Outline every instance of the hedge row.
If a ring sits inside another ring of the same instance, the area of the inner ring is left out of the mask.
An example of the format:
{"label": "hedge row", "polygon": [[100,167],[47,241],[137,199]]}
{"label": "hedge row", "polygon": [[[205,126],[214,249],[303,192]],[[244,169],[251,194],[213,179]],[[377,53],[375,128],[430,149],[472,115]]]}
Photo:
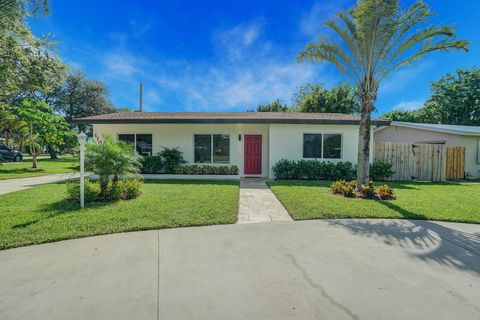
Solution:
{"label": "hedge row", "polygon": [[202,166],[196,165],[183,165],[175,167],[174,172],[176,174],[200,175],[238,175],[239,170],[237,166],[233,165],[234,166],[220,166],[200,165]]}
{"label": "hedge row", "polygon": [[[310,180],[347,180],[347,181],[356,179],[356,167],[350,162],[335,162],[337,163],[314,160],[292,160],[282,159],[275,164],[273,169],[276,179],[285,180],[291,179]],[[390,164],[383,161],[378,161],[370,165],[370,177],[374,180],[383,180],[393,175],[395,173],[391,170],[392,166]]]}

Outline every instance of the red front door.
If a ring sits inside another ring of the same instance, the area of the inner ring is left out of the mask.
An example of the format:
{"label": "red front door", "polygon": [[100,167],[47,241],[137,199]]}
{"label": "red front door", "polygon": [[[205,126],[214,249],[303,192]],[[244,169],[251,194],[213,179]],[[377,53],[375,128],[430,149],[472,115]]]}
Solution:
{"label": "red front door", "polygon": [[262,135],[244,135],[244,174],[261,174],[262,172],[261,168],[262,168]]}

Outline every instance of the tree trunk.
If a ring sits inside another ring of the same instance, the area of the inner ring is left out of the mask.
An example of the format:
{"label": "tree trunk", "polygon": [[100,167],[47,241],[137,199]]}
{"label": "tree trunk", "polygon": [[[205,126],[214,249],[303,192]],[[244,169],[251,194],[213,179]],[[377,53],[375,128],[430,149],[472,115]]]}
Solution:
{"label": "tree trunk", "polygon": [[54,160],[58,159],[57,153],[56,152],[53,146],[49,144],[48,146],[47,144],[47,149],[50,156],[50,159]]}
{"label": "tree trunk", "polygon": [[370,133],[371,127],[371,113],[374,107],[375,102],[377,98],[378,86],[378,82],[371,76],[365,78],[360,85],[357,92],[360,104],[361,112],[359,131],[358,156],[357,157],[357,190],[359,190],[361,186],[369,182],[369,172],[370,150],[370,145],[371,137]]}
{"label": "tree trunk", "polygon": [[31,123],[29,123],[29,135],[30,149],[30,153],[32,156],[32,168],[36,169],[37,167],[37,156],[34,143],[33,136],[33,124]]}

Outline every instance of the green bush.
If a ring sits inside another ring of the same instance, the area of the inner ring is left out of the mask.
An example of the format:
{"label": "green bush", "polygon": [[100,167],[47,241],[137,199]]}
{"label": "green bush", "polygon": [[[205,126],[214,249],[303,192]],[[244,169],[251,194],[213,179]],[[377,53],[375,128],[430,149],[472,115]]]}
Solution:
{"label": "green bush", "polygon": [[183,157],[183,152],[179,151],[179,147],[174,148],[169,148],[163,147],[162,146],[163,150],[157,154],[163,159],[165,173],[170,174],[176,173],[175,172],[175,168],[186,162]]}
{"label": "green bush", "polygon": [[371,179],[377,181],[384,181],[384,180],[389,178],[395,174],[395,173],[392,169],[392,165],[386,161],[380,160],[381,161],[376,161],[372,164],[370,164],[370,168],[369,170]]}
{"label": "green bush", "polygon": [[359,192],[361,196],[365,199],[376,199],[377,197],[376,190],[374,182],[370,180],[368,183],[361,186]]}
{"label": "green bush", "polygon": [[[94,202],[98,200],[98,195],[100,191],[100,186],[98,182],[89,180],[90,179],[85,179],[84,184],[84,199],[85,203]],[[66,183],[67,193],[67,200],[76,203],[80,203],[80,180],[74,180]]]}
{"label": "green bush", "polygon": [[157,173],[161,173],[163,168],[163,162],[161,156],[157,155],[153,155],[155,156],[144,156],[141,161],[142,163],[142,173],[152,174]]}
{"label": "green bush", "polygon": [[342,195],[346,197],[355,197],[356,195],[356,189],[355,191],[356,185],[356,181],[337,180],[330,185],[330,189],[332,190],[334,194],[337,194]]}
{"label": "green bush", "polygon": [[238,175],[238,167],[234,165],[232,166],[216,166],[204,165],[200,166],[196,165],[189,165],[185,166],[179,166],[175,167],[174,172],[176,174],[199,175]]}
{"label": "green bush", "polygon": [[[108,183],[107,191],[104,196],[100,191],[100,182],[87,179],[85,179],[84,198],[85,203],[100,202],[111,202],[121,200],[128,200],[136,198],[141,194],[141,188],[143,184],[143,179],[124,179],[118,180],[115,184],[113,180]],[[80,181],[77,180],[67,182],[67,200],[71,202],[78,203],[80,202]]]}
{"label": "green bush", "polygon": [[291,160],[283,159],[274,164],[273,171],[277,179],[282,180],[294,179],[315,180],[351,180],[356,178],[356,170],[351,162],[337,162],[337,163],[314,160],[301,160],[297,161]]}

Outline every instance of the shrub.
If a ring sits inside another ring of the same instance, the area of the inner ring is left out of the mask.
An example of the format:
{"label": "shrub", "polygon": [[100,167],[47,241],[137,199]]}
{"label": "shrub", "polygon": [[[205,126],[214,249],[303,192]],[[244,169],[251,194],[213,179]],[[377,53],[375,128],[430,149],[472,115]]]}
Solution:
{"label": "shrub", "polygon": [[396,198],[395,194],[393,189],[387,185],[382,185],[384,186],[380,186],[376,187],[376,193],[380,199],[385,200],[395,200]]}
{"label": "shrub", "polygon": [[238,175],[238,167],[234,165],[229,167],[230,166],[211,166],[205,165],[201,166],[195,165],[190,165],[188,166],[179,166],[175,167],[174,172],[176,174],[200,175]]}
{"label": "shrub", "polygon": [[363,199],[373,199],[377,198],[375,186],[374,182],[370,180],[368,183],[361,186],[359,192]]}
{"label": "shrub", "polygon": [[162,147],[163,149],[162,151],[157,154],[163,159],[165,173],[170,174],[176,173],[175,172],[175,168],[186,162],[183,157],[183,152],[179,151],[179,147],[173,148]]}
{"label": "shrub", "polygon": [[100,186],[100,197],[106,200],[107,194],[110,175],[113,175],[113,179],[112,183],[115,185],[121,175],[138,172],[141,165],[140,157],[131,145],[121,141],[115,142],[110,136],[106,136],[101,143],[90,143],[86,145],[85,158],[85,169],[92,171],[99,176]]}
{"label": "shrub", "polygon": [[369,170],[371,179],[377,181],[384,181],[384,180],[389,178],[395,174],[395,173],[392,169],[392,165],[386,161],[380,160],[381,161],[376,161],[372,164],[370,164],[370,168]]}
{"label": "shrub", "polygon": [[[86,203],[98,201],[98,195],[100,191],[99,184],[95,182],[85,178],[84,185],[84,200]],[[67,193],[67,200],[76,203],[80,203],[80,180],[73,180],[75,181],[70,181],[66,183]]]}
{"label": "shrub", "polygon": [[356,185],[356,181],[355,181],[336,180],[338,181],[333,182],[330,187],[334,194],[337,194],[342,195],[346,197],[355,197],[356,193],[355,189]]}
{"label": "shrub", "polygon": [[276,179],[285,180],[292,179],[296,179],[297,177],[296,166],[296,162],[294,161],[289,160],[285,159],[282,159],[275,164],[272,169],[276,177]]}
{"label": "shrub", "polygon": [[356,170],[351,162],[337,162],[337,163],[314,160],[302,160],[296,161],[283,159],[274,164],[273,171],[277,179],[283,180],[292,179],[325,180],[354,180],[356,175]]}
{"label": "shrub", "polygon": [[141,161],[142,163],[142,173],[152,174],[153,173],[161,173],[163,168],[163,162],[160,156],[158,155],[154,155],[156,156],[144,156]]}

